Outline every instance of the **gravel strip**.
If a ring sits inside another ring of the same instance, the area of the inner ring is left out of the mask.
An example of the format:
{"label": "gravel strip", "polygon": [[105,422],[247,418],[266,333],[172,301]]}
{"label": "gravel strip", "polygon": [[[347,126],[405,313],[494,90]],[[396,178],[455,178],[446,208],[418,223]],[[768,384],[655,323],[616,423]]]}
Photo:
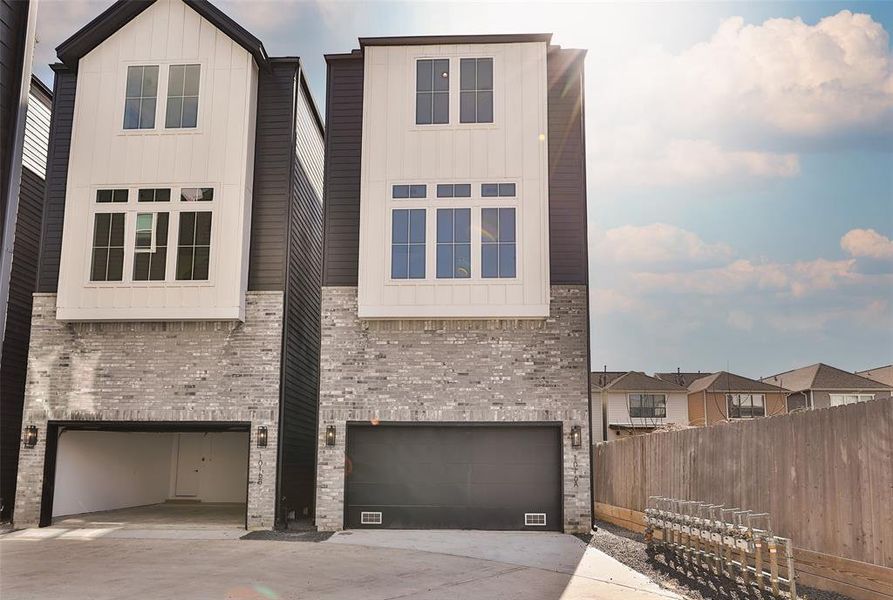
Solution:
{"label": "gravel strip", "polygon": [[326,540],[332,536],[335,532],[317,532],[313,531],[301,532],[277,531],[267,531],[262,530],[250,532],[238,539],[243,540],[281,541],[290,542],[321,542]]}
{"label": "gravel strip", "polygon": [[[764,593],[761,597],[755,589],[749,593],[739,582],[733,583],[728,579],[697,572],[684,573],[667,565],[662,554],[656,554],[653,559],[648,556],[642,535],[635,533],[605,522],[596,521],[597,529],[589,543],[593,547],[604,552],[625,565],[643,573],[661,586],[692,600],[739,600],[759,598],[772,599],[771,593]],[[837,593],[818,590],[797,585],[798,600],[852,600],[848,597]],[[783,594],[784,600],[789,598],[788,594]]]}

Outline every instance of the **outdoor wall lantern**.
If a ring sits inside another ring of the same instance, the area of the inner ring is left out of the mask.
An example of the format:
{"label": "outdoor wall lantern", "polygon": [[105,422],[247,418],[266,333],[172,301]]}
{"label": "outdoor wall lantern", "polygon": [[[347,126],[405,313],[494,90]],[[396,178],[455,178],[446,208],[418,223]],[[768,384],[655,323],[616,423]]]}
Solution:
{"label": "outdoor wall lantern", "polygon": [[268,443],[268,430],[266,426],[259,426],[257,432],[257,447],[266,447]]}
{"label": "outdoor wall lantern", "polygon": [[329,426],[326,429],[325,440],[326,446],[334,446],[336,443],[336,426]]}
{"label": "outdoor wall lantern", "polygon": [[582,431],[580,426],[573,426],[571,429],[571,437],[572,447],[578,448],[582,446]]}
{"label": "outdoor wall lantern", "polygon": [[33,425],[25,427],[24,445],[29,448],[33,448],[36,446],[38,439],[38,428]]}

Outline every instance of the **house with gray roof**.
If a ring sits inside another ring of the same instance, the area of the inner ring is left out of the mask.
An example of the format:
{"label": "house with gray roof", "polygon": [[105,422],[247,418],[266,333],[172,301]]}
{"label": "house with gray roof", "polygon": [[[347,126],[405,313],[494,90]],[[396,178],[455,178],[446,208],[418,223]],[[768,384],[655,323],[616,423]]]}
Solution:
{"label": "house with gray roof", "polygon": [[685,388],[669,381],[665,381],[636,371],[604,371],[591,373],[592,420],[593,442],[610,441],[631,435],[651,432],[659,428],[677,424],[688,425],[687,392]]}
{"label": "house with gray roof", "polygon": [[856,372],[857,375],[882,383],[893,388],[893,364]]}
{"label": "house with gray roof", "polygon": [[698,426],[709,425],[719,422],[756,418],[789,412],[786,403],[787,390],[778,386],[724,371],[721,371],[695,381],[688,387],[688,412],[690,424]]}
{"label": "house with gray roof", "polygon": [[893,386],[864,376],[839,369],[823,363],[817,363],[812,365],[784,372],[762,379],[761,381],[783,387],[790,391],[788,398],[788,405],[806,408],[821,408],[881,398],[889,398],[893,392]]}
{"label": "house with gray roof", "polygon": [[654,377],[661,380],[671,382],[683,387],[687,388],[696,381],[709,376],[713,373],[707,372],[682,372],[678,369],[676,372],[654,373]]}

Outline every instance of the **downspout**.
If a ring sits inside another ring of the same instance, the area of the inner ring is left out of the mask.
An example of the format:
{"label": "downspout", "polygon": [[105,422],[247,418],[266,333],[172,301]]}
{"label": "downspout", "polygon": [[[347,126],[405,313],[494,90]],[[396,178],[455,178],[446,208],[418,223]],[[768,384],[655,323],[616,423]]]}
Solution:
{"label": "downspout", "polygon": [[19,83],[20,87],[17,102],[17,109],[10,164],[0,166],[0,168],[9,168],[8,184],[2,242],[2,258],[0,258],[0,361],[5,340],[8,299],[13,258],[14,241],[21,183],[22,159],[26,117],[29,99],[33,51],[36,27],[38,0],[31,0],[28,9],[27,27],[24,36],[22,54],[22,70]]}
{"label": "downspout", "polygon": [[703,391],[704,416],[704,426],[710,425],[709,424],[709,422],[707,410],[708,410],[707,403],[707,392],[706,387]]}

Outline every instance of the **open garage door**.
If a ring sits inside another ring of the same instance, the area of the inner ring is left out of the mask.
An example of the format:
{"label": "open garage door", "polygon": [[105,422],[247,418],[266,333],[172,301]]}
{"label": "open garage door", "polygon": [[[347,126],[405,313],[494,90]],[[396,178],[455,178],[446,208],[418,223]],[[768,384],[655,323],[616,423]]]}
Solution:
{"label": "open garage door", "polygon": [[560,426],[511,424],[501,425],[470,425],[391,424],[374,426],[357,424],[348,426],[347,445],[345,525],[350,528],[371,527],[420,529],[562,530]]}
{"label": "open garage door", "polygon": [[68,527],[117,526],[139,528],[171,527],[184,528],[224,528],[245,526],[246,512],[249,435],[247,424],[224,424],[92,423],[51,423],[48,429],[47,464],[46,482],[42,506],[41,524]]}

